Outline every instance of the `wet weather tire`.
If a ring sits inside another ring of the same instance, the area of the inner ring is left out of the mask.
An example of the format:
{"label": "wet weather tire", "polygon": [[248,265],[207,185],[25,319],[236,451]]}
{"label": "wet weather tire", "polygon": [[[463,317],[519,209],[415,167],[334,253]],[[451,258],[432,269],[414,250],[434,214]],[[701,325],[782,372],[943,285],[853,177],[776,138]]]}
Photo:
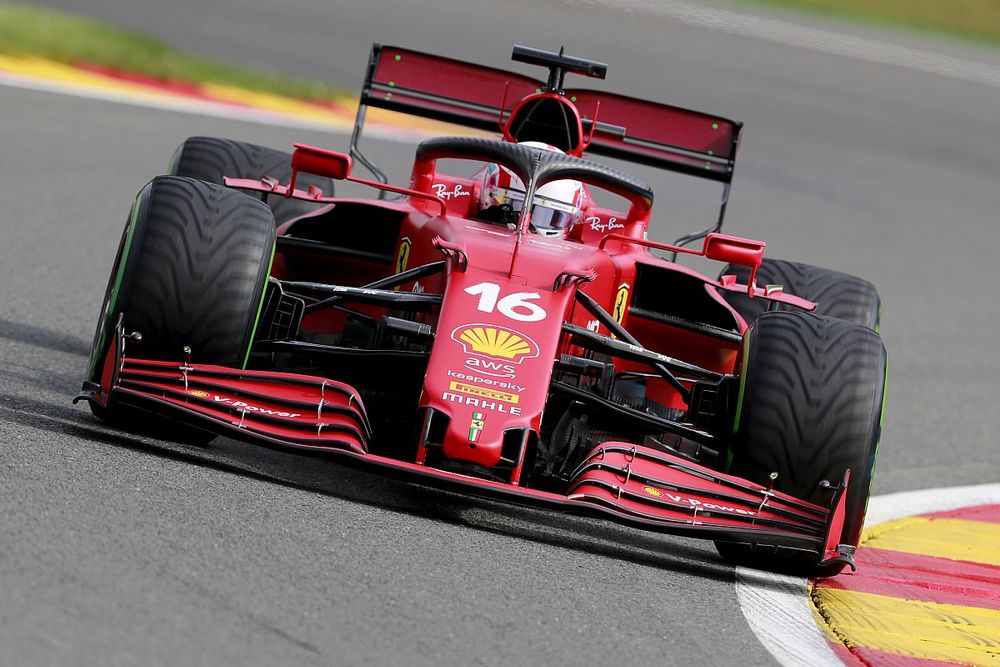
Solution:
{"label": "wet weather tire", "polygon": [[[188,139],[176,149],[170,163],[169,174],[193,178],[220,185],[224,185],[224,177],[245,178],[258,180],[265,176],[270,176],[285,185],[289,184],[291,173],[291,154],[262,146],[223,138],[203,137],[193,137]],[[272,195],[267,202],[273,211],[276,222],[280,223],[316,210],[317,205],[299,200]],[[309,174],[299,174],[296,187],[305,190],[311,185],[321,188],[329,197],[333,195],[334,185],[331,179]]]}
{"label": "wet weather tire", "polygon": [[[816,314],[829,316],[864,326],[877,331],[879,327],[880,311],[880,297],[875,287],[870,282],[848,274],[795,262],[766,258],[758,270],[756,281],[758,286],[773,284],[782,285],[787,293],[817,302]],[[767,310],[769,302],[763,299],[751,299],[744,295],[725,291],[721,294],[749,324]],[[719,275],[736,275],[739,283],[744,284],[749,280],[750,268],[728,264]],[[786,310],[785,306],[779,304],[779,310]]]}
{"label": "wet weather tire", "polygon": [[[98,382],[105,355],[112,344],[115,324],[121,314],[126,333],[141,332],[141,344],[129,344],[129,351],[147,360],[182,360],[184,345],[192,348],[191,362],[242,368],[249,350],[270,268],[276,234],[271,209],[254,198],[231,189],[188,178],[161,176],[148,183],[136,198],[111,275],[95,339],[89,375],[90,381]],[[95,414],[103,419],[117,421],[130,418],[132,411],[116,405],[106,409],[93,405]]]}
{"label": "wet weather tire", "polygon": [[[775,489],[822,506],[829,506],[833,492],[819,485],[824,479],[836,486],[851,469],[842,542],[857,545],[862,530],[880,433],[887,358],[880,336],[869,328],[812,313],[764,313],[745,333],[743,366],[729,473],[765,485],[771,472],[778,473]],[[810,575],[829,576],[843,568],[839,564],[821,571],[814,556],[757,545],[718,543],[720,553],[727,558],[772,569],[806,570]]]}

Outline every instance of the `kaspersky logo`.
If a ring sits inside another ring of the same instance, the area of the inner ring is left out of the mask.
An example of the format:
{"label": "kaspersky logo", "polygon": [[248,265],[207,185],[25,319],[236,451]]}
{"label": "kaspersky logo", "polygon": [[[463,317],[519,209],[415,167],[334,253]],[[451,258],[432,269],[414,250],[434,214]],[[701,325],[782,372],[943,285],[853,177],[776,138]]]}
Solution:
{"label": "kaspersky logo", "polygon": [[461,343],[466,353],[504,360],[518,365],[525,359],[537,357],[539,353],[539,349],[537,345],[530,337],[505,327],[490,325],[473,324],[460,326],[455,329],[452,334],[453,340]]}

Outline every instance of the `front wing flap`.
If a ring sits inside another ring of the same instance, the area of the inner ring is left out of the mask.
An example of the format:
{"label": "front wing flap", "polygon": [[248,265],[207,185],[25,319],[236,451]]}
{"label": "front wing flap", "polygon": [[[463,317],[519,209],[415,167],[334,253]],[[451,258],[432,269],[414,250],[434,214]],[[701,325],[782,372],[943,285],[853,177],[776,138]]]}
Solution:
{"label": "front wing flap", "polygon": [[288,447],[304,451],[326,451],[342,449],[360,454],[367,453],[371,427],[361,397],[354,388],[343,383],[319,377],[283,372],[243,370],[214,365],[192,364],[187,358],[183,362],[146,360],[125,355],[126,343],[133,338],[124,334],[122,320],[119,316],[113,341],[106,353],[98,381],[85,381],[83,391],[73,401],[87,400],[101,410],[113,409],[118,404],[135,407],[180,421],[200,429],[264,445]]}
{"label": "front wing flap", "polygon": [[628,443],[605,442],[593,450],[573,474],[568,498],[595,504],[678,528],[667,532],[694,533],[716,540],[758,543],[817,552],[823,562],[843,561],[853,566],[850,547],[838,544],[844,520],[844,504],[850,471],[839,486],[831,486],[831,506],[823,507],[741,478],[721,473],[660,451]]}
{"label": "front wing flap", "polygon": [[344,449],[362,454],[366,453],[371,431],[361,398],[353,387],[331,380],[289,373],[237,370],[219,366],[181,364],[171,362],[124,359],[117,384],[112,393],[112,399],[156,412],[174,412],[181,419],[194,425],[244,439],[267,439],[270,444],[282,444],[311,449]]}

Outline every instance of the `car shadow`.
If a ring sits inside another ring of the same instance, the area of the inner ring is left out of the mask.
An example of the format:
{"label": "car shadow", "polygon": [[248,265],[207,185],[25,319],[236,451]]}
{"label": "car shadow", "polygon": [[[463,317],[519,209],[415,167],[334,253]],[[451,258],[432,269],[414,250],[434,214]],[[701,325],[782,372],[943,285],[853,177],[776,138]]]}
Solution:
{"label": "car shadow", "polygon": [[84,357],[90,356],[91,343],[86,340],[56,330],[0,318],[0,337],[27,345]]}
{"label": "car shadow", "polygon": [[552,512],[444,491],[414,483],[388,478],[326,459],[264,448],[221,437],[204,447],[160,440],[142,434],[108,427],[79,406],[61,406],[33,398],[0,393],[0,419],[100,446],[118,447],[292,488],[332,497],[427,520],[432,520],[618,560],[626,560],[651,567],[722,581],[734,581],[733,567],[722,560],[707,542],[673,538],[622,526],[592,518]]}

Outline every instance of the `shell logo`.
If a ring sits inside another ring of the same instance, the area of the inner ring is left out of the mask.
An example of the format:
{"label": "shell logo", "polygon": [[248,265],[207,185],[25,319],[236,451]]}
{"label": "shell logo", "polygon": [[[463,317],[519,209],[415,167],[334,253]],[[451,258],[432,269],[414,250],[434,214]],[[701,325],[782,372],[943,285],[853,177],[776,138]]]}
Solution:
{"label": "shell logo", "polygon": [[525,335],[510,329],[501,326],[473,324],[460,326],[453,331],[452,338],[463,345],[466,353],[508,360],[519,363],[526,358],[533,358],[538,356],[538,347],[532,339]]}
{"label": "shell logo", "polygon": [[655,497],[660,497],[663,495],[662,492],[655,488],[650,486],[644,486],[642,490],[649,495]]}
{"label": "shell logo", "polygon": [[192,396],[202,398],[206,398],[210,396],[210,393],[205,391],[199,390],[189,390],[187,393]]}

